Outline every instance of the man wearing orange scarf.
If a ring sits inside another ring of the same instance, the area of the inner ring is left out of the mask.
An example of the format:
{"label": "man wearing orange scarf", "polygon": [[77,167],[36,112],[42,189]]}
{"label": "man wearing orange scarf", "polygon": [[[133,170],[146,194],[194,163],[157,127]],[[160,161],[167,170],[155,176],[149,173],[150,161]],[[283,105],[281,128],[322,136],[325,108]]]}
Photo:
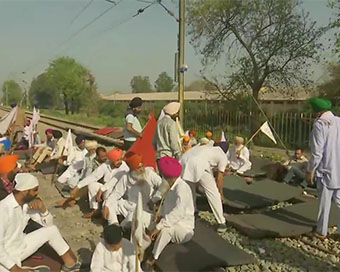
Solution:
{"label": "man wearing orange scarf", "polygon": [[[107,220],[109,224],[119,224],[117,215],[121,215],[125,218],[121,225],[124,228],[129,228],[132,220],[134,210],[135,210],[139,192],[141,192],[143,205],[143,210],[146,212],[151,212],[150,206],[161,199],[161,191],[162,180],[160,176],[156,173],[152,167],[144,167],[143,163],[143,159],[141,155],[130,152],[128,152],[125,157],[125,161],[130,169],[129,173],[123,176],[118,182],[110,195],[103,205],[103,217]],[[122,197],[126,196],[126,198]]]}
{"label": "man wearing orange scarf", "polygon": [[4,199],[5,197],[11,193],[12,193],[13,187],[13,182],[15,177],[17,165],[18,155],[9,155],[1,157],[0,158],[0,200]]}

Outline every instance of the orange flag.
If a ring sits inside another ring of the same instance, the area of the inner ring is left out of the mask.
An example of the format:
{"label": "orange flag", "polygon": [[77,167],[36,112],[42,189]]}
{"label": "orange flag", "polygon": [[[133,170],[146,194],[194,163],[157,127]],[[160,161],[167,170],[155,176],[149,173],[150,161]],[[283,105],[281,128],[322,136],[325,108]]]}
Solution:
{"label": "orange flag", "polygon": [[157,122],[153,111],[151,111],[150,114],[150,118],[146,126],[143,131],[143,137],[138,139],[129,150],[130,151],[139,154],[143,156],[143,162],[144,166],[146,166],[153,167],[156,171],[156,152],[153,147],[152,142],[156,128]]}

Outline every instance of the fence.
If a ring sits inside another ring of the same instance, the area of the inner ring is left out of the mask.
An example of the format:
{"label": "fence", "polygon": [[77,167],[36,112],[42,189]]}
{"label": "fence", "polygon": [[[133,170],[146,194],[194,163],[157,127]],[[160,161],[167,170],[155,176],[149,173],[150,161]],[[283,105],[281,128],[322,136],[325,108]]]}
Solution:
{"label": "fence", "polygon": [[[252,123],[254,124],[253,128],[257,128],[265,121],[265,117],[259,113],[228,111],[216,108],[207,110],[199,111],[188,110],[185,115],[184,126],[187,129],[195,129],[198,133],[199,137],[203,136],[208,129],[213,132],[216,138],[218,138],[223,129],[229,138],[229,139],[237,135],[241,135],[248,139],[252,135]],[[269,118],[270,123],[285,145],[290,148],[298,146],[304,147],[308,146],[309,137],[313,124],[314,119],[311,114],[286,112],[273,113]],[[256,144],[264,146],[274,146],[272,142],[264,136],[260,135],[256,137]]]}

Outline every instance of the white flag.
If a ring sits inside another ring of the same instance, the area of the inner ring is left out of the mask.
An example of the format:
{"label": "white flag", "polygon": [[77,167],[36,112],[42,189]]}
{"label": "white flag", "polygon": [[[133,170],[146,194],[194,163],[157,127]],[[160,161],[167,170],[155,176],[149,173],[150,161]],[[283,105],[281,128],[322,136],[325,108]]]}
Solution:
{"label": "white flag", "polygon": [[221,138],[221,142],[226,142],[225,134],[223,130],[222,132]]}
{"label": "white flag", "polygon": [[36,110],[35,106],[33,109],[33,114],[31,122],[34,130],[36,129],[36,125],[37,125],[40,119],[40,110]]}
{"label": "white flag", "polygon": [[11,124],[15,122],[17,116],[18,106],[16,106],[6,115],[2,118],[1,117],[0,124],[0,132],[3,136],[5,134]]}
{"label": "white flag", "polygon": [[162,109],[159,116],[158,121],[162,120],[165,116],[164,110]]}
{"label": "white flag", "polygon": [[261,131],[267,136],[276,144],[277,144],[277,142],[267,121],[265,123],[264,122],[260,128]]}
{"label": "white flag", "polygon": [[143,242],[143,223],[142,219],[143,213],[143,207],[142,196],[141,192],[138,192],[138,198],[136,207],[134,215],[134,239],[136,243],[139,247],[141,247]]}
{"label": "white flag", "polygon": [[67,156],[67,160],[68,164],[70,164],[74,156],[74,152],[72,136],[71,129],[69,129],[68,132],[66,139],[64,154]]}

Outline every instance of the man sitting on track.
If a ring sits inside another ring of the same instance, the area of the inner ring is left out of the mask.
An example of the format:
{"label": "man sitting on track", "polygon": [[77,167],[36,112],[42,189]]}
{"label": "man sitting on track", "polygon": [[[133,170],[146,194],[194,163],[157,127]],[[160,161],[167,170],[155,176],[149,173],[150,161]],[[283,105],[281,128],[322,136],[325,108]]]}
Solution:
{"label": "man sitting on track", "polygon": [[119,179],[130,170],[127,165],[123,160],[123,151],[119,149],[115,149],[108,152],[107,156],[108,158],[108,162],[104,163],[100,166],[91,174],[87,177],[79,182],[77,186],[71,191],[71,197],[75,197],[75,196],[80,189],[88,186],[88,191],[89,203],[91,210],[91,212],[84,215],[85,218],[90,218],[94,216],[100,215],[99,203],[106,200],[109,195]]}
{"label": "man sitting on track", "polygon": [[33,168],[38,164],[42,163],[45,159],[46,157],[50,156],[55,145],[55,142],[53,138],[53,129],[47,129],[45,132],[46,137],[46,141],[44,145],[38,147],[38,148],[34,154],[31,163],[31,167]]}
{"label": "man sitting on track", "polygon": [[235,145],[230,149],[229,150],[227,154],[228,164],[228,170],[232,172],[236,172],[237,173],[242,174],[246,171],[251,169],[250,155],[249,152],[248,148],[244,145],[244,139],[241,137],[235,137]]}
{"label": "man sitting on track", "polygon": [[[37,198],[39,187],[39,183],[36,177],[28,173],[16,174],[15,180],[16,184],[13,192],[0,202],[0,212],[1,216],[0,227],[0,271],[31,271],[29,270],[21,269],[22,261],[34,254],[37,250],[47,242],[56,252],[60,256],[64,263],[62,270],[66,272],[75,271],[79,271],[80,265],[71,249],[62,237],[57,227],[53,223],[53,218],[44,205],[41,199]],[[23,232],[30,218],[44,227],[25,235]]]}

